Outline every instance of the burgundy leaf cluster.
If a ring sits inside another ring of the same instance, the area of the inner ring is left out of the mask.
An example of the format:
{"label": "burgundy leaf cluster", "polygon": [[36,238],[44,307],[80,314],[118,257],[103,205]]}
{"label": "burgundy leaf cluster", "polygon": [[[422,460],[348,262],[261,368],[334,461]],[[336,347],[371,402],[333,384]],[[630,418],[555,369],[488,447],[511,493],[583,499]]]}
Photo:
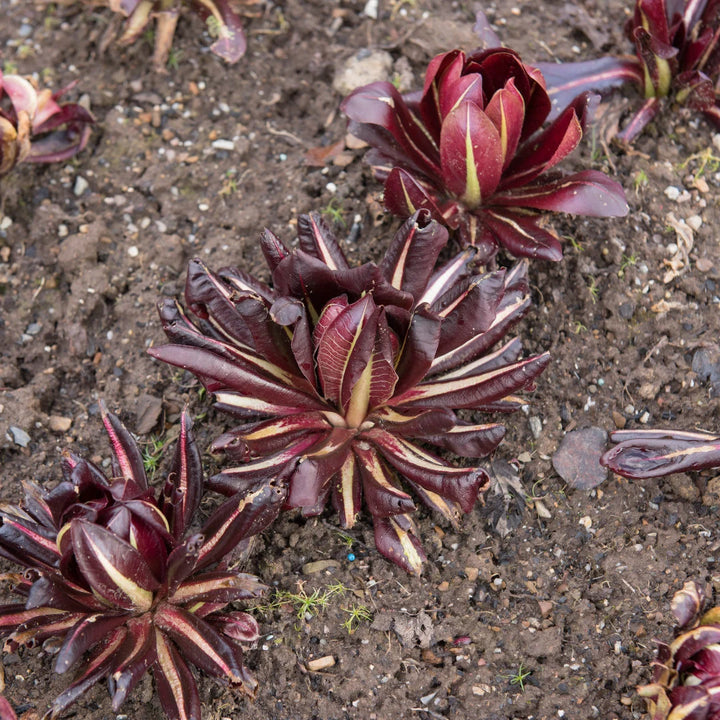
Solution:
{"label": "burgundy leaf cluster", "polygon": [[552,107],[541,72],[524,64],[514,51],[496,47],[467,55],[458,49],[437,56],[429,63],[422,92],[403,95],[389,82],[378,82],[359,88],[343,101],[342,108],[350,120],[350,131],[373,147],[366,157],[378,179],[384,182],[384,202],[389,211],[405,219],[418,209],[428,210],[434,219],[456,230],[461,244],[478,247],[477,262],[489,263],[501,247],[515,256],[558,261],[563,256],[559,236],[544,225],[546,211],[595,216],[623,216],[628,210],[622,186],[599,171],[585,170],[568,176],[553,170],[580,143],[594,97],[584,93],[563,109],[551,124],[543,127]]}
{"label": "burgundy leaf cluster", "polygon": [[546,77],[553,102],[561,106],[585,90],[607,91],[629,82],[635,83],[646,98],[617,138],[627,143],[632,142],[661,109],[663,99],[669,97],[679,104],[703,113],[716,124],[720,126],[720,111],[716,87],[720,74],[720,3],[716,0],[637,0],[633,15],[626,23],[626,34],[635,46],[635,57],[606,57],[578,63],[539,64]]}
{"label": "burgundy leaf cluster", "polygon": [[97,465],[67,452],[63,461],[64,480],[49,492],[27,481],[23,505],[0,505],[0,554],[26,568],[24,574],[7,574],[22,602],[0,606],[0,634],[4,636],[6,653],[20,646],[39,646],[56,649],[55,672],[62,673],[76,667],[75,679],[52,704],[48,715],[54,719],[100,679],[107,678],[115,712],[149,669],[153,674],[161,705],[170,720],[199,720],[201,716],[199,693],[189,663],[244,693],[253,695],[257,683],[244,665],[241,644],[258,638],[257,622],[247,613],[227,609],[231,602],[257,597],[265,588],[255,576],[229,569],[226,555],[239,544],[265,527],[279,511],[284,493],[272,484],[233,498],[221,505],[198,532],[190,528],[203,491],[203,473],[188,414],[183,412],[180,434],[164,487],[157,496],[148,484],[140,449],[118,418],[103,409],[103,421],[113,449],[112,474],[108,478]]}
{"label": "burgundy leaf cluster", "polygon": [[74,83],[53,94],[49,89],[39,90],[27,79],[17,75],[3,75],[0,70],[0,178],[22,161],[40,163],[63,161],[80,152],[86,145],[89,138],[91,126],[95,121],[91,113],[81,105],[73,103],[59,105],[58,101],[63,94],[73,87]]}
{"label": "burgundy leaf cluster", "polygon": [[243,423],[217,439],[212,446],[236,464],[208,481],[208,487],[225,494],[256,492],[276,480],[287,487],[286,508],[299,508],[306,517],[319,514],[330,501],[345,529],[353,526],[363,503],[373,518],[377,550],[412,573],[419,573],[425,558],[410,514],[416,507],[410,493],[452,522],[470,510],[489,480],[481,467],[458,467],[424,448],[426,443],[467,458],[484,457],[496,447],[505,432],[501,424],[474,424],[459,418],[455,410],[510,411],[522,403],[513,393],[529,386],[549,362],[548,354],[523,359],[518,338],[492,349],[529,307],[526,264],[482,275],[474,269],[479,250],[470,247],[436,268],[440,251],[447,243],[447,231],[423,211],[413,214],[396,233],[382,262],[351,267],[336,239],[317,214],[298,218],[298,247],[291,251],[269,230],[262,236],[262,249],[271,273],[271,285],[232,267],[213,272],[199,258],[190,263],[184,297],[189,314],[174,300],[160,302],[161,322],[172,344],[150,349],[151,356],[194,373],[215,397],[217,407],[239,418]]}
{"label": "burgundy leaf cluster", "polygon": [[140,37],[151,20],[156,19],[153,63],[157,69],[163,69],[167,63],[177,23],[182,12],[189,8],[207,24],[208,31],[215,40],[210,49],[214,53],[230,64],[237,62],[246,53],[246,40],[241,21],[236,11],[232,0],[105,0],[114,11],[121,13],[127,17],[123,31],[119,39],[120,44],[129,45]]}
{"label": "burgundy leaf cluster", "polygon": [[677,636],[670,644],[659,642],[652,683],[638,688],[638,694],[645,699],[650,720],[720,720],[720,607],[715,607],[701,614],[705,598],[703,587],[690,580],[673,598],[672,611],[678,623]]}
{"label": "burgundy leaf cluster", "polygon": [[691,432],[668,429],[649,429],[647,430],[624,430],[612,432],[611,440],[618,444],[602,456],[600,463],[620,475],[632,479],[659,477],[680,472],[695,471],[720,467],[720,436],[699,432]]}

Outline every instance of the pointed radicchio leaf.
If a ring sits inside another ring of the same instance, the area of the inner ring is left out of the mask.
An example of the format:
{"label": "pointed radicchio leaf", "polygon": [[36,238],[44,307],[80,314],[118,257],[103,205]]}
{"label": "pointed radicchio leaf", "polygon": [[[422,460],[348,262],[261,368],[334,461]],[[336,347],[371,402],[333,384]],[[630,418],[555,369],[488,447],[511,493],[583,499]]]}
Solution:
{"label": "pointed radicchio leaf", "polygon": [[110,440],[114,455],[113,462],[113,473],[115,477],[131,480],[139,487],[144,490],[148,489],[148,484],[140,449],[132,436],[116,416],[108,412],[102,400],[100,406],[103,421]]}
{"label": "pointed radicchio leaf", "polygon": [[219,603],[225,603],[256,598],[262,595],[267,588],[255,576],[236,572],[215,571],[196,575],[181,584],[168,599],[171,603],[189,606],[198,602]]}
{"label": "pointed radicchio leaf", "polygon": [[114,712],[118,711],[120,707],[157,658],[156,651],[155,631],[149,613],[139,617],[128,620],[126,625],[128,633],[123,647],[120,652],[122,659],[116,662],[111,674],[108,678],[109,691],[112,698],[112,707]]}
{"label": "pointed radicchio leaf", "polygon": [[163,510],[168,520],[172,534],[176,541],[183,536],[199,505],[203,490],[203,472],[201,459],[192,430],[193,423],[188,410],[184,409],[181,416],[180,433],[176,446],[172,464],[169,470],[164,490],[164,505]]}
{"label": "pointed radicchio leaf", "polygon": [[66,708],[73,704],[80,696],[101,679],[106,676],[112,667],[118,652],[124,643],[127,632],[124,627],[118,627],[108,636],[97,651],[93,653],[84,663],[82,672],[65,691],[58,696],[51,704],[49,714],[51,718],[55,718],[62,714]]}
{"label": "pointed radicchio leaf", "polygon": [[330,230],[325,222],[318,213],[311,213],[310,215],[299,215],[297,228],[299,243],[302,250],[313,255],[323,262],[332,270],[349,270],[349,264],[334,235]]}
{"label": "pointed radicchio leaf", "polygon": [[502,424],[486,424],[472,425],[459,423],[444,433],[432,432],[415,436],[440,447],[462,457],[476,458],[485,457],[494,451],[502,440],[506,431]]}
{"label": "pointed radicchio leaf", "polygon": [[433,220],[442,223],[445,219],[442,212],[437,203],[433,192],[404,169],[396,167],[390,170],[385,181],[384,192],[384,204],[388,211],[399,217],[409,217],[419,211],[428,212]]}
{"label": "pointed radicchio leaf", "polygon": [[[384,334],[387,343],[387,324],[381,325],[381,312],[376,307],[371,296],[366,296],[341,310],[335,317],[317,343],[317,360],[319,376],[325,397],[344,411],[354,402],[353,408],[362,403],[366,409],[390,397],[396,379],[386,351],[376,344],[384,339],[378,336]],[[364,415],[361,407],[356,413],[363,419]]]}
{"label": "pointed radicchio leaf", "polygon": [[586,95],[575,99],[574,105],[567,106],[555,121],[521,148],[509,166],[499,190],[504,191],[525,185],[533,181],[544,172],[552,168],[573,151],[582,138],[582,122],[578,115],[580,109],[586,106]]}
{"label": "pointed radicchio leaf", "polygon": [[536,63],[536,67],[543,73],[547,86],[547,90],[552,102],[552,110],[548,119],[553,120],[579,95],[588,91],[606,94],[610,91],[621,87],[629,82],[642,86],[642,69],[636,58],[619,58],[607,56],[593,60],[578,62],[548,63]]}
{"label": "pointed radicchio leaf", "polygon": [[542,210],[548,210],[599,217],[621,217],[627,215],[629,209],[622,186],[599,171],[586,170],[554,181],[531,185],[527,185],[507,193],[498,193],[492,198],[495,205],[526,207]]}
{"label": "pointed radicchio leaf", "polygon": [[340,516],[340,523],[343,528],[352,528],[361,509],[362,497],[362,488],[359,470],[354,453],[348,453],[336,477],[336,483],[332,491],[332,498],[333,506]]}
{"label": "pointed radicchio leaf", "polygon": [[478,106],[471,102],[463,102],[445,117],[442,128],[440,147],[443,180],[450,193],[462,199],[466,206],[471,209],[477,208],[485,198],[491,195],[497,188],[501,178],[503,164],[502,145],[499,133],[492,121]]}
{"label": "pointed radicchio leaf", "polygon": [[415,525],[408,515],[396,515],[387,518],[379,517],[373,517],[375,544],[379,552],[385,557],[414,575],[420,575],[426,556],[417,537]]}
{"label": "pointed radicchio leaf", "polygon": [[[221,390],[229,389],[236,391],[238,405],[250,409],[257,408],[257,412],[264,412],[264,408],[271,404],[278,408],[283,408],[279,412],[291,412],[298,407],[320,409],[325,407],[318,399],[291,385],[278,382],[262,375],[250,366],[241,364],[239,359],[231,362],[214,354],[198,348],[179,345],[167,345],[148,349],[148,353],[155,358],[176,366],[191,370],[199,375],[204,381],[210,392],[217,393]],[[241,398],[246,398],[247,402],[241,403]]]}
{"label": "pointed radicchio leaf", "polygon": [[438,149],[433,140],[424,130],[410,112],[402,97],[395,87],[389,82],[376,82],[357,89],[342,102],[341,109],[351,119],[350,132],[380,150],[395,163],[430,177],[439,174],[439,158]]}
{"label": "pointed radicchio leaf", "polygon": [[66,634],[63,645],[56,658],[54,669],[58,674],[64,673],[89,649],[109,635],[111,631],[126,622],[127,616],[123,614],[113,616],[113,615],[92,614],[84,617]]}
{"label": "pointed radicchio leaf", "polygon": [[215,628],[235,641],[247,643],[255,642],[260,637],[259,627],[255,618],[247,613],[239,611],[235,611],[209,617],[208,620]]}
{"label": "pointed radicchio leaf", "polygon": [[396,437],[382,430],[377,429],[368,434],[386,460],[398,470],[406,479],[432,492],[458,503],[465,513],[470,512],[478,496],[479,489],[487,482],[487,476],[481,468],[463,468],[453,467],[408,441]]}
{"label": "pointed radicchio leaf", "polygon": [[184,609],[167,603],[161,603],[155,611],[154,624],[161,632],[173,640],[183,655],[195,665],[210,675],[222,678],[233,684],[242,685],[243,676],[235,654],[229,643],[205,621]]}
{"label": "pointed radicchio leaf", "polygon": [[482,219],[501,245],[505,247],[513,256],[521,258],[526,257],[554,262],[562,260],[562,246],[556,233],[543,229],[538,223],[541,219],[540,215],[519,212],[514,208],[504,208],[500,206],[483,213]]}
{"label": "pointed radicchio leaf", "polygon": [[395,405],[434,407],[471,408],[498,400],[524,387],[540,374],[549,363],[550,357],[547,352],[480,375],[453,379],[444,381],[441,377],[420,384],[394,400]]}
{"label": "pointed radicchio leaf", "polygon": [[399,488],[395,479],[375,450],[365,442],[355,443],[354,450],[363,483],[364,496],[368,507],[375,521],[378,519],[411,512],[416,508],[409,495]]}
{"label": "pointed radicchio leaf", "polygon": [[485,113],[498,130],[501,146],[502,166],[503,172],[507,169],[514,157],[520,141],[525,111],[525,102],[523,96],[517,88],[514,79],[510,78],[503,88],[497,91],[492,97],[485,108]]}
{"label": "pointed radicchio leaf", "polygon": [[239,494],[232,497],[220,506],[207,521],[201,532],[205,539],[198,558],[197,569],[202,568],[220,560],[231,549],[245,538],[259,533],[276,518],[285,499],[285,491],[278,486],[267,484],[244,495]]}
{"label": "pointed radicchio leaf", "polygon": [[431,220],[427,212],[418,211],[411,214],[395,235],[380,265],[380,270],[388,282],[394,287],[409,293],[414,297],[419,297],[427,286],[440,252],[447,243],[448,235],[446,230],[439,224]]}
{"label": "pointed radicchio leaf", "polygon": [[301,508],[305,516],[317,515],[322,512],[331,489],[330,481],[346,461],[354,435],[352,431],[342,427],[336,427],[323,441],[314,446],[311,451],[303,455],[289,478],[288,506]]}
{"label": "pointed radicchio leaf", "polygon": [[80,570],[93,590],[118,609],[147,611],[151,606],[153,601],[153,591],[159,587],[159,582],[153,575],[147,562],[136,549],[104,528],[81,520],[72,520],[71,528],[73,550]]}
{"label": "pointed radicchio leaf", "polygon": [[407,390],[412,388],[425,377],[432,364],[437,351],[441,330],[441,318],[424,305],[413,313],[412,319],[396,364],[397,382],[395,386],[395,396],[400,396]]}
{"label": "pointed radicchio leaf", "polygon": [[195,678],[180,654],[171,641],[159,630],[155,628],[156,644],[156,660],[153,666],[153,673],[158,695],[165,714],[169,718],[178,718],[184,720],[201,720],[201,704]]}

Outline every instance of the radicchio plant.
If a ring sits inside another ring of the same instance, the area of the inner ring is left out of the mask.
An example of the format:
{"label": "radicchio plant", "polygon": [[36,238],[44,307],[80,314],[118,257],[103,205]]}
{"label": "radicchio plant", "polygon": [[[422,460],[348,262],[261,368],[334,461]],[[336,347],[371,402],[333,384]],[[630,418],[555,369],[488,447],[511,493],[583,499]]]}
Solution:
{"label": "radicchio plant", "polygon": [[478,247],[478,262],[489,263],[501,247],[514,255],[556,261],[562,259],[562,246],[556,233],[544,226],[546,210],[593,216],[623,216],[628,210],[622,187],[600,171],[586,170],[570,175],[549,172],[579,145],[589,113],[590,94],[579,96],[546,129],[541,129],[552,107],[540,71],[525,65],[513,50],[494,48],[469,54],[456,50],[435,57],[427,68],[423,92],[401,95],[390,82],[376,82],[355,90],[340,106],[350,119],[350,132],[373,146],[366,157],[378,179],[385,182],[384,203],[390,212],[404,218],[421,208],[428,210],[433,218],[458,231],[460,243]]}
{"label": "radicchio plant", "polygon": [[720,607],[714,607],[700,616],[703,607],[705,596],[703,588],[691,580],[673,597],[672,608],[680,632],[670,644],[659,643],[652,684],[638,688],[638,694],[646,699],[650,720],[720,720]]}
{"label": "radicchio plant", "polygon": [[651,429],[649,430],[625,430],[613,432],[610,437],[617,445],[602,456],[600,462],[618,474],[633,479],[659,477],[679,472],[694,471],[720,467],[720,437],[708,433],[679,431],[670,429]]}
{"label": "radicchio plant", "polygon": [[170,720],[200,720],[201,712],[198,690],[188,662],[243,693],[254,694],[256,682],[245,666],[240,642],[252,642],[259,636],[256,620],[244,612],[228,610],[229,602],[257,597],[265,588],[256,577],[229,568],[226,555],[240,543],[261,529],[278,513],[284,493],[271,484],[225,501],[197,533],[190,529],[203,489],[202,468],[188,413],[183,413],[180,434],[165,484],[158,496],[149,488],[140,449],[117,417],[103,410],[103,420],[114,452],[111,477],[106,477],[99,467],[68,452],[63,460],[64,481],[48,492],[27,481],[23,505],[0,505],[0,554],[27,568],[23,574],[7,574],[23,603],[0,605],[0,634],[5,636],[5,652],[14,652],[19,646],[52,645],[58,649],[54,670],[60,674],[77,665],[76,679],[52,704],[47,716],[55,718],[100,679],[107,678],[115,712],[148,670],[152,670],[161,705]]}
{"label": "radicchio plant", "polygon": [[[121,13],[127,17],[122,34],[119,39],[120,44],[130,44],[140,37],[150,21],[155,17],[155,44],[153,62],[156,68],[161,69],[165,67],[171,47],[176,27],[180,14],[187,9],[192,9],[207,25],[207,29],[215,40],[210,50],[230,64],[237,62],[246,52],[246,40],[240,19],[233,7],[233,0],[103,0],[113,11]],[[63,0],[70,3],[74,0]]]}
{"label": "radicchio plant", "polygon": [[190,263],[184,298],[195,320],[191,320],[176,301],[164,300],[159,305],[163,327],[173,344],[150,349],[151,356],[194,372],[215,397],[218,407],[242,419],[245,423],[217,439],[213,446],[238,464],[210,479],[207,486],[224,494],[253,491],[278,478],[288,489],[286,507],[299,508],[305,516],[320,514],[330,498],[344,528],[352,528],[363,502],[373,517],[377,550],[409,571],[419,573],[424,557],[410,513],[416,508],[408,490],[453,523],[461,511],[468,513],[489,480],[480,467],[458,467],[424,449],[425,442],[468,458],[484,457],[496,447],[505,432],[500,424],[476,424],[459,418],[454,410],[513,410],[521,403],[512,393],[528,386],[549,362],[548,354],[522,359],[520,341],[515,338],[493,352],[489,349],[519,320],[529,306],[526,264],[480,276],[472,270],[478,250],[469,248],[435,271],[436,260],[447,239],[447,231],[422,212],[414,214],[398,231],[381,263],[351,267],[336,240],[317,214],[298,219],[298,248],[290,252],[270,230],[263,233],[262,248],[272,276],[272,286],[231,267],[212,273],[199,258]]}
{"label": "radicchio plant", "polygon": [[671,98],[677,103],[702,112],[716,124],[720,126],[720,109],[716,87],[720,76],[720,3],[716,0],[637,0],[633,15],[626,23],[626,34],[635,46],[635,57],[608,57],[577,63],[539,63],[546,77],[553,102],[561,106],[584,90],[606,91],[632,81],[638,86],[646,99],[617,138],[628,143],[632,142],[659,111],[665,98]]}
{"label": "radicchio plant", "polygon": [[53,94],[48,88],[38,91],[29,80],[17,75],[3,75],[0,70],[0,177],[8,173],[21,161],[40,163],[63,161],[77,154],[86,146],[90,133],[90,127],[95,121],[91,113],[81,105],[73,103],[58,104],[59,98],[76,84],[74,83]]}

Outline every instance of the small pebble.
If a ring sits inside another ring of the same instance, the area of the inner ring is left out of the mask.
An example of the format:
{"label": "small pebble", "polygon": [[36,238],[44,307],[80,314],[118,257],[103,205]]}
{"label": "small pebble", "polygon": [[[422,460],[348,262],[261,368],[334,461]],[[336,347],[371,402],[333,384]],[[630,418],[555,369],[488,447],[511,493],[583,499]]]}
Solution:
{"label": "small pebble", "polygon": [[69,230],[66,224],[59,224],[58,227],[57,231],[58,237],[62,238],[66,237],[69,233]]}
{"label": "small pebble", "polygon": [[535,416],[531,416],[528,421],[532,435],[537,440],[542,433],[543,426],[542,425],[542,421],[539,417]]}
{"label": "small pebble", "polygon": [[335,659],[332,655],[328,655],[322,657],[311,660],[307,662],[307,669],[312,672],[316,672],[322,670],[335,666]]}
{"label": "small pebble", "polygon": [[4,215],[0,221],[0,230],[4,231],[10,228],[13,223],[13,220],[9,217],[10,216]]}
{"label": "small pebble", "polygon": [[588,516],[584,516],[579,520],[579,524],[586,528],[588,530],[590,529],[592,525],[592,521],[590,517]]}
{"label": "small pebble", "polygon": [[137,247],[135,246],[130,246],[127,251],[129,256],[133,258],[137,257],[139,255],[139,251]]}
{"label": "small pebble", "polygon": [[370,18],[374,19],[378,19],[378,8],[379,0],[368,0],[365,5],[363,10],[363,14]]}
{"label": "small pebble", "polygon": [[703,223],[702,218],[698,215],[693,215],[688,217],[686,221],[689,226],[695,231],[699,230]]}
{"label": "small pebble", "polygon": [[214,149],[221,150],[230,151],[234,150],[235,146],[233,141],[225,139],[217,139],[210,144]]}
{"label": "small pebble", "polygon": [[83,195],[89,187],[89,183],[85,178],[81,176],[77,176],[75,182],[73,191],[75,196],[79,197]]}
{"label": "small pebble", "polygon": [[664,190],[664,194],[671,200],[677,200],[680,195],[680,189],[674,186],[669,186]]}
{"label": "small pebble", "polygon": [[54,415],[49,416],[49,427],[51,431],[59,433],[64,433],[71,427],[72,423],[72,419],[67,417],[60,416]]}
{"label": "small pebble", "polygon": [[15,444],[21,447],[27,447],[31,440],[29,434],[20,428],[16,426],[10,426],[9,431]]}

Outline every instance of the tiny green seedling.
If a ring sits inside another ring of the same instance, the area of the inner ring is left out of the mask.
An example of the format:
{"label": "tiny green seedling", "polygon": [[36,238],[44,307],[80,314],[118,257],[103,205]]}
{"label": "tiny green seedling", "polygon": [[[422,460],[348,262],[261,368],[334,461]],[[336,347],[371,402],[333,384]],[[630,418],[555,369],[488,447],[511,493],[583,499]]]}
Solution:
{"label": "tiny green seedling", "polygon": [[577,252],[581,254],[584,250],[581,243],[573,236],[569,235],[566,235],[562,237],[567,240],[575,250]]}
{"label": "tiny green seedling", "polygon": [[215,16],[211,15],[206,18],[206,23],[208,34],[213,38],[219,38],[222,26],[219,20]]}
{"label": "tiny green seedling", "polygon": [[635,193],[638,194],[640,189],[648,184],[649,180],[647,173],[641,169],[635,175],[633,181],[633,185]]}
{"label": "tiny green seedling", "polygon": [[618,277],[621,278],[624,276],[625,271],[628,267],[636,265],[638,259],[636,255],[633,254],[629,256],[623,254],[622,258],[622,262],[620,267],[618,271]]}
{"label": "tiny green seedling", "polygon": [[699,161],[699,165],[693,174],[693,180],[697,181],[698,178],[702,177],[705,173],[712,174],[716,173],[720,167],[720,157],[713,155],[712,149],[709,147],[702,151],[691,155],[677,167],[681,170],[684,171],[692,161]]}
{"label": "tiny green seedling", "polygon": [[182,50],[171,47],[168,54],[167,65],[169,69],[177,70],[179,66],[179,63],[182,57]]}
{"label": "tiny green seedling", "polygon": [[592,303],[594,304],[597,302],[599,294],[599,288],[595,277],[591,277],[589,282],[587,286],[591,297]]}
{"label": "tiny green seedling", "polygon": [[321,215],[330,219],[334,223],[346,227],[347,224],[344,218],[345,211],[344,211],[335,198],[331,198],[327,205],[321,211]]}
{"label": "tiny green seedling", "polygon": [[164,448],[169,443],[168,439],[157,435],[152,435],[145,446],[142,449],[142,457],[145,470],[151,480],[154,479],[157,470],[164,453]]}
{"label": "tiny green seedling", "polygon": [[370,622],[372,619],[372,614],[369,608],[362,604],[354,604],[349,608],[343,608],[343,610],[348,616],[344,623],[343,621],[343,626],[351,636],[362,622]]}
{"label": "tiny green seedling", "polygon": [[510,685],[519,685],[521,692],[524,692],[525,686],[525,680],[532,674],[532,670],[529,669],[521,662],[517,670],[514,674],[510,674],[506,676],[510,683]]}

